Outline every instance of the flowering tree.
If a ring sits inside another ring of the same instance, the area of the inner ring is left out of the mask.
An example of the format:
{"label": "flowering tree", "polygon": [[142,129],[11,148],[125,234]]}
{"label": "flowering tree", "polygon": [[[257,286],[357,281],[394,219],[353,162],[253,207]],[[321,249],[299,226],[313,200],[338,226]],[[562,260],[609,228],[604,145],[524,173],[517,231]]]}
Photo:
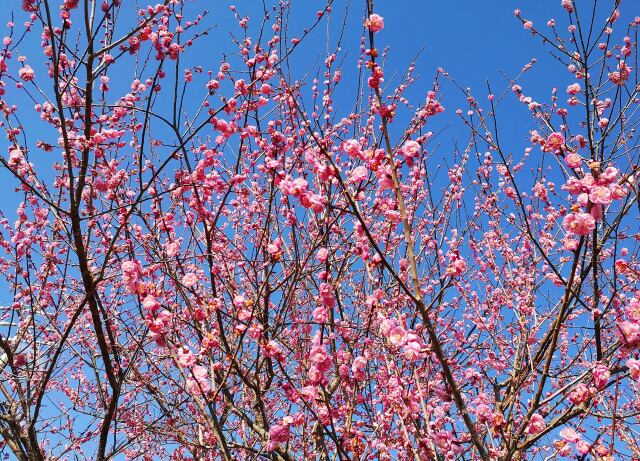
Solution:
{"label": "flowering tree", "polygon": [[[550,102],[536,102],[514,77],[507,92],[466,95],[468,110],[451,111],[468,129],[465,148],[443,158],[429,140],[446,103],[440,89],[453,80],[441,69],[418,101],[409,101],[407,90],[417,85],[412,63],[397,84],[385,83],[384,21],[371,0],[360,5],[363,25],[358,62],[350,69],[342,62],[341,40],[325,54],[316,79],[295,80],[292,60],[314,30],[345,14],[329,1],[301,27],[289,23],[291,3],[265,4],[262,17],[249,18],[233,7],[232,43],[238,51],[215,65],[189,62],[189,49],[201,42],[211,47],[208,12],[192,13],[209,3],[169,0],[144,8],[128,0],[23,0],[21,17],[10,24],[0,57],[0,105],[8,146],[0,162],[11,185],[4,194],[19,202],[16,212],[3,205],[0,263],[4,296],[0,301],[0,453],[17,460],[89,459],[256,460],[406,460],[639,459],[640,321],[639,206],[637,185],[639,104],[636,41],[640,18],[624,22],[615,0],[582,10],[577,2],[561,0],[562,27],[552,20],[540,29],[516,10],[516,18],[553,56],[572,83],[552,91]],[[510,98],[531,114],[530,137],[512,150],[502,142],[499,105]],[[345,100],[340,92],[343,73],[361,82],[354,100]],[[36,53],[20,55],[27,43],[41,44]]]}

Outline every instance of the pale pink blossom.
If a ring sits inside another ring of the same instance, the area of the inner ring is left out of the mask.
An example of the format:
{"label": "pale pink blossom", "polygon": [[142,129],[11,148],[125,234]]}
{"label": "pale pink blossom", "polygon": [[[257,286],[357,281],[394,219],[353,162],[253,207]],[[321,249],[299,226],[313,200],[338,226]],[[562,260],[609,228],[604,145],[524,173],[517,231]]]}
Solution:
{"label": "pale pink blossom", "polygon": [[640,325],[629,321],[622,321],[616,323],[616,327],[615,332],[619,342],[624,345],[630,347],[638,345],[640,341]]}
{"label": "pale pink blossom", "polygon": [[28,65],[25,65],[24,67],[19,70],[19,77],[24,81],[30,81],[34,79],[35,77],[35,73],[33,69]]}
{"label": "pale pink blossom", "polygon": [[188,288],[193,286],[197,283],[198,279],[197,275],[191,272],[186,274],[182,277],[181,282],[184,286]]}
{"label": "pale pink blossom", "polygon": [[211,390],[211,386],[208,377],[208,370],[204,366],[198,365],[194,365],[187,379],[187,384],[190,390],[195,394],[206,394]]}
{"label": "pale pink blossom", "polygon": [[595,218],[588,213],[573,213],[567,215],[563,220],[563,228],[568,232],[577,235],[586,235],[595,229]]}
{"label": "pale pink blossom", "polygon": [[366,167],[362,166],[357,166],[359,167],[354,168],[349,177],[349,182],[359,182],[367,179],[368,175],[368,171]]}
{"label": "pale pink blossom", "polygon": [[605,186],[597,186],[590,190],[589,196],[589,200],[595,204],[608,205],[611,201],[611,192],[609,188]]}
{"label": "pale pink blossom", "polygon": [[404,328],[400,326],[395,326],[397,327],[392,328],[388,335],[389,343],[395,346],[401,346],[405,344],[407,339],[407,333]]}
{"label": "pale pink blossom", "polygon": [[583,160],[581,156],[579,154],[575,153],[569,153],[569,154],[565,156],[565,162],[569,168],[579,168],[581,165]]}
{"label": "pale pink blossom", "polygon": [[574,9],[573,8],[573,4],[572,0],[562,0],[561,3],[562,6],[567,12],[572,13]]}
{"label": "pale pink blossom", "polygon": [[419,143],[413,140],[407,140],[403,145],[401,151],[405,157],[409,157],[408,158],[417,156],[421,152],[421,147]]}
{"label": "pale pink blossom", "polygon": [[592,396],[591,390],[585,384],[579,383],[575,388],[568,397],[568,400],[575,405],[580,405],[580,404],[588,402]]}
{"label": "pale pink blossom", "polygon": [[581,87],[579,83],[573,83],[567,87],[567,93],[570,95],[574,95],[578,94],[581,90]]}
{"label": "pale pink blossom", "polygon": [[562,438],[568,442],[573,443],[577,442],[581,439],[581,435],[577,433],[574,429],[569,427],[565,427],[565,428],[561,430],[559,434]]}
{"label": "pale pink blossom", "polygon": [[384,21],[383,17],[373,12],[365,22],[365,25],[370,31],[375,33],[381,31],[384,27]]}
{"label": "pale pink blossom", "polygon": [[585,455],[589,453],[590,449],[590,445],[585,441],[581,440],[576,443],[576,449],[581,455]]}
{"label": "pale pink blossom", "polygon": [[188,347],[180,347],[177,352],[177,360],[181,367],[188,368],[194,365],[196,361],[196,358]]}
{"label": "pale pink blossom", "polygon": [[626,365],[628,367],[631,378],[637,381],[640,380],[640,360],[634,359],[635,358],[631,358],[627,360]]}
{"label": "pale pink blossom", "polygon": [[529,423],[527,427],[527,433],[533,435],[538,434],[544,431],[546,427],[546,424],[543,417],[539,413],[534,413],[531,417]]}

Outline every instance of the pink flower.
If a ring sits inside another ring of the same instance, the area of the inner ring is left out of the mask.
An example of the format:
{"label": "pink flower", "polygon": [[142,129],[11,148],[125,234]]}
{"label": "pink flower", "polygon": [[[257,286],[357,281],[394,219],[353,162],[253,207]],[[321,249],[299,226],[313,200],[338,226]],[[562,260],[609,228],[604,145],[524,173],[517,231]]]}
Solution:
{"label": "pink flower", "polygon": [[273,451],[277,448],[282,444],[288,442],[290,435],[289,425],[284,425],[274,424],[269,430],[269,440],[266,447],[268,451]]}
{"label": "pink flower", "polygon": [[379,15],[374,13],[370,15],[368,19],[365,21],[365,25],[370,31],[374,33],[378,32],[384,28],[384,18]]}
{"label": "pink flower", "polygon": [[566,216],[563,220],[563,228],[568,232],[577,235],[586,235],[595,229],[595,218],[588,213],[573,213]]}
{"label": "pink flower", "polygon": [[309,359],[315,366],[320,372],[324,372],[328,371],[332,364],[331,357],[327,353],[324,346],[314,346],[311,350],[309,355]]}
{"label": "pink flower", "polygon": [[543,151],[548,152],[554,152],[563,151],[565,144],[565,139],[563,135],[558,132],[554,132],[549,135],[544,143]]}
{"label": "pink flower", "polygon": [[186,274],[182,277],[181,283],[188,288],[193,286],[197,283],[198,279],[197,275],[191,272]]}
{"label": "pink flower", "polygon": [[610,377],[610,373],[609,368],[601,364],[597,364],[593,371],[593,375],[594,383],[597,389],[600,390],[604,389],[606,386]]}
{"label": "pink flower", "polygon": [[358,158],[362,159],[363,157],[362,151],[357,140],[351,139],[352,140],[345,141],[343,145],[343,150],[351,157]]}
{"label": "pink flower", "polygon": [[184,368],[188,368],[194,365],[196,361],[196,358],[188,347],[182,347],[178,349],[177,354],[178,358],[177,360],[180,366]]}
{"label": "pink flower", "polygon": [[504,190],[505,196],[513,200],[515,200],[517,199],[517,195],[515,190],[513,187],[507,186]]}
{"label": "pink flower", "polygon": [[611,201],[611,193],[608,187],[604,186],[597,186],[590,190],[589,196],[589,200],[595,204],[608,205]]}
{"label": "pink flower", "polygon": [[616,324],[616,330],[615,332],[619,342],[624,345],[629,347],[638,345],[640,341],[640,325],[634,323],[629,321],[621,321]]}
{"label": "pink flower", "polygon": [[571,13],[575,10],[573,8],[573,4],[572,0],[562,0],[561,3],[562,7],[568,12]]}
{"label": "pink flower", "polygon": [[546,427],[546,424],[543,417],[539,413],[534,413],[531,418],[527,427],[527,433],[533,435],[538,434],[544,431]]}
{"label": "pink flower", "polygon": [[162,310],[157,316],[149,325],[149,329],[156,335],[162,335],[166,333],[170,325],[173,318],[173,314],[166,310]]}
{"label": "pink flower", "polygon": [[199,394],[205,394],[209,392],[211,388],[208,378],[208,372],[206,368],[199,365],[195,365],[191,371],[191,375],[187,379],[187,384],[192,393]]}
{"label": "pink flower", "polygon": [[160,309],[161,305],[153,295],[150,294],[146,296],[142,302],[143,307],[147,310],[153,314],[154,314]]}
{"label": "pink flower", "polygon": [[407,333],[404,328],[400,326],[395,326],[397,327],[392,328],[389,334],[388,340],[391,344],[395,346],[401,346],[405,344],[407,339]]}
{"label": "pink flower", "polygon": [[611,198],[611,199],[616,200],[622,199],[626,194],[627,192],[624,187],[623,187],[618,184],[614,184],[610,186]]}
{"label": "pink flower", "polygon": [[351,173],[349,177],[349,182],[359,182],[367,179],[368,174],[368,171],[366,167],[362,166],[357,166]]}
{"label": "pink flower", "polygon": [[24,155],[22,149],[18,148],[15,148],[10,150],[9,155],[10,163],[13,165],[20,165],[24,159]]}
{"label": "pink flower", "polygon": [[561,430],[559,434],[562,438],[568,442],[573,443],[574,443],[580,440],[581,438],[580,434],[579,434],[573,429],[569,427],[565,427],[565,428]]}
{"label": "pink flower", "polygon": [[627,81],[631,72],[631,68],[627,66],[624,60],[621,60],[618,65],[618,71],[610,73],[608,75],[609,80],[613,83],[617,85],[623,85],[625,81]]}
{"label": "pink flower", "polygon": [[570,85],[567,87],[567,93],[570,95],[575,95],[577,94],[581,91],[581,87],[579,83],[575,83]]}
{"label": "pink flower", "polygon": [[416,360],[422,356],[422,343],[415,341],[408,341],[405,345],[403,349],[403,353],[404,357],[408,360]]}
{"label": "pink flower", "polygon": [[326,262],[326,261],[328,258],[328,252],[327,248],[323,247],[319,249],[317,255],[317,259],[321,262]]}
{"label": "pink flower", "polygon": [[123,281],[126,286],[130,292],[135,293],[137,289],[141,270],[140,265],[137,261],[124,261],[121,265],[122,275]]}
{"label": "pink flower", "polygon": [[565,162],[569,168],[579,168],[581,165],[583,160],[581,156],[579,154],[575,153],[570,153],[565,156]]}
{"label": "pink flower", "polygon": [[307,401],[314,401],[318,396],[318,388],[315,386],[305,386],[299,390],[299,393],[302,398]]}
{"label": "pink flower", "polygon": [[413,140],[407,140],[403,145],[401,151],[405,157],[411,158],[416,156],[421,152],[421,147],[419,143]]}
{"label": "pink flower", "polygon": [[640,360],[636,360],[636,359],[631,358],[627,360],[626,365],[629,369],[629,371],[631,378],[637,381],[640,380]]}
{"label": "pink flower", "polygon": [[360,381],[364,380],[366,375],[366,371],[367,361],[363,356],[359,356],[354,359],[351,369],[355,380]]}
{"label": "pink flower", "polygon": [[33,80],[35,76],[35,72],[33,70],[29,65],[25,65],[24,67],[19,70],[19,77],[24,81],[29,81]]}
{"label": "pink flower", "polygon": [[575,405],[579,405],[588,401],[592,397],[591,391],[586,385],[581,383],[582,384],[578,384],[571,394],[568,396],[568,400]]}
{"label": "pink flower", "polygon": [[590,449],[590,445],[586,442],[583,440],[581,440],[576,443],[576,448],[578,452],[582,455],[585,455],[589,453]]}

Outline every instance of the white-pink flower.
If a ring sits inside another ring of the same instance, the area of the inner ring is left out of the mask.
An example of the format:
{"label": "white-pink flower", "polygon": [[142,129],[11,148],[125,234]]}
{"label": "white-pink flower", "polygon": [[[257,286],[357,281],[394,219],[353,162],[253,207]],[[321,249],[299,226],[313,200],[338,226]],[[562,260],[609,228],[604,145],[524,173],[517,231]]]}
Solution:
{"label": "white-pink flower", "polygon": [[640,341],[640,325],[629,321],[621,321],[617,323],[615,332],[619,342],[624,345],[629,347],[638,345]]}
{"label": "white-pink flower", "polygon": [[354,168],[351,173],[349,177],[349,182],[359,182],[365,180],[368,176],[368,171],[366,167],[364,166],[359,166],[355,168]]}
{"label": "white-pink flower", "polygon": [[527,433],[533,435],[538,434],[544,431],[546,427],[546,424],[543,417],[539,413],[534,413],[531,417],[529,423],[527,427]]}
{"label": "white-pink flower", "polygon": [[569,427],[565,427],[565,428],[561,430],[559,434],[562,438],[568,442],[573,443],[574,443],[580,440],[581,438],[580,434],[577,433],[574,429]]}
{"label": "white-pink flower", "polygon": [[200,365],[194,365],[189,376],[187,379],[187,384],[192,393],[199,394],[205,394],[209,392],[211,388],[208,378],[208,372],[206,368]]}
{"label": "white-pink flower", "polygon": [[24,67],[19,70],[19,77],[24,81],[29,81],[33,80],[35,76],[35,72],[33,70],[29,65],[25,65]]}
{"label": "white-pink flower", "polygon": [[407,337],[407,333],[404,328],[400,326],[395,326],[397,327],[392,328],[390,332],[388,337],[389,343],[397,347],[402,346],[406,343]]}
{"label": "white-pink flower", "polygon": [[183,276],[181,281],[184,286],[188,288],[193,286],[197,283],[198,279],[197,275],[194,273],[189,272]]}
{"label": "white-pink flower", "polygon": [[180,347],[177,352],[177,360],[181,367],[188,368],[194,365],[196,361],[196,358],[188,347]]}

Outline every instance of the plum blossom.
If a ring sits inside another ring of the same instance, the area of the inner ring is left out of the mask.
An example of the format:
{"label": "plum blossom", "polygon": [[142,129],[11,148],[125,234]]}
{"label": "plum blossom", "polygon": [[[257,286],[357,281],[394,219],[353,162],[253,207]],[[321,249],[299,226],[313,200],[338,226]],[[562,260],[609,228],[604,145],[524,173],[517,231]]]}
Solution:
{"label": "plum blossom", "polygon": [[587,213],[574,213],[566,215],[563,221],[563,228],[568,232],[577,235],[586,235],[595,229],[595,219],[591,214]]}
{"label": "plum blossom", "polygon": [[565,146],[565,139],[563,135],[558,132],[554,132],[549,135],[544,143],[543,147],[543,151],[548,152],[558,152],[563,150]]}
{"label": "plum blossom", "polygon": [[581,156],[579,154],[575,153],[570,153],[565,156],[565,162],[569,168],[579,168],[581,165],[583,160]]}
{"label": "plum blossom", "polygon": [[591,389],[584,384],[580,383],[575,388],[568,397],[568,400],[575,405],[580,405],[580,404],[588,402],[592,395]]}
{"label": "plum blossom", "polygon": [[138,287],[141,269],[140,264],[136,261],[124,261],[121,265],[122,274],[122,278],[125,285],[128,289],[132,293],[136,292]]}
{"label": "plum blossom", "polygon": [[269,430],[269,439],[266,448],[269,451],[273,451],[289,440],[290,436],[290,432],[289,425],[281,424],[273,424]]}
{"label": "plum blossom", "polygon": [[576,444],[576,449],[581,455],[585,455],[589,453],[591,449],[590,444],[583,440],[579,440]]}
{"label": "plum blossom", "polygon": [[408,140],[402,145],[401,151],[406,158],[416,157],[420,153],[421,147],[419,143],[413,140]]}
{"label": "plum blossom", "polygon": [[149,325],[149,329],[156,335],[163,335],[167,332],[173,318],[173,314],[166,310],[162,310],[151,322]]}
{"label": "plum blossom", "polygon": [[384,21],[383,17],[373,12],[365,22],[365,26],[372,32],[375,33],[381,31],[384,27]]}
{"label": "plum blossom", "polygon": [[574,95],[578,94],[581,90],[581,87],[579,83],[573,83],[567,87],[567,93],[570,95]]}
{"label": "plum blossom", "polygon": [[197,283],[198,279],[197,275],[195,273],[189,272],[182,277],[181,282],[184,286],[188,288],[192,287]]}
{"label": "plum blossom", "polygon": [[559,434],[562,438],[568,442],[573,443],[577,442],[577,441],[581,440],[581,435],[577,433],[574,429],[569,427],[565,427],[565,428],[561,430]]}
{"label": "plum blossom", "polygon": [[609,80],[616,85],[623,85],[629,78],[632,69],[626,64],[624,60],[621,60],[618,64],[618,70],[614,72],[609,73],[608,76]]}
{"label": "plum blossom", "polygon": [[610,371],[608,367],[602,364],[597,364],[593,371],[593,377],[595,385],[598,390],[601,390],[605,388],[608,382],[611,375]]}
{"label": "plum blossom", "polygon": [[195,394],[206,394],[211,390],[211,386],[208,377],[208,373],[207,369],[203,366],[199,365],[194,365],[187,379],[187,385],[191,391]]}
{"label": "plum blossom", "polygon": [[400,326],[396,326],[390,330],[388,339],[390,344],[397,347],[402,346],[406,343],[407,339],[407,333],[404,328]]}
{"label": "plum blossom", "polygon": [[35,77],[35,73],[33,69],[28,65],[23,66],[19,71],[19,77],[24,81],[32,81]]}
{"label": "plum blossom", "polygon": [[179,348],[177,352],[177,360],[181,367],[185,368],[189,368],[195,364],[196,358],[188,347],[184,346]]}
{"label": "plum blossom", "polygon": [[628,367],[631,378],[639,382],[640,378],[640,360],[639,360],[631,358],[627,360],[626,365]]}
{"label": "plum blossom", "polygon": [[326,262],[329,254],[327,248],[323,247],[319,249],[317,253],[317,259],[321,262]]}
{"label": "plum blossom", "polygon": [[360,381],[364,380],[366,375],[366,371],[367,361],[364,357],[359,356],[354,359],[352,364],[351,371],[355,380]]}
{"label": "plum blossom", "polygon": [[596,186],[591,189],[589,195],[589,199],[592,203],[604,205],[608,205],[611,201],[611,192],[609,188],[605,186]]}
{"label": "plum blossom", "polygon": [[357,166],[359,167],[354,168],[349,177],[349,182],[359,182],[367,179],[368,175],[368,171],[366,167],[362,166]]}
{"label": "plum blossom", "polygon": [[640,341],[640,325],[629,321],[621,321],[616,324],[616,328],[615,332],[619,342],[624,345],[630,347],[637,346]]}
{"label": "plum blossom", "polygon": [[538,434],[544,431],[546,427],[546,424],[543,417],[539,413],[534,413],[531,417],[529,423],[527,427],[527,433],[533,435]]}

